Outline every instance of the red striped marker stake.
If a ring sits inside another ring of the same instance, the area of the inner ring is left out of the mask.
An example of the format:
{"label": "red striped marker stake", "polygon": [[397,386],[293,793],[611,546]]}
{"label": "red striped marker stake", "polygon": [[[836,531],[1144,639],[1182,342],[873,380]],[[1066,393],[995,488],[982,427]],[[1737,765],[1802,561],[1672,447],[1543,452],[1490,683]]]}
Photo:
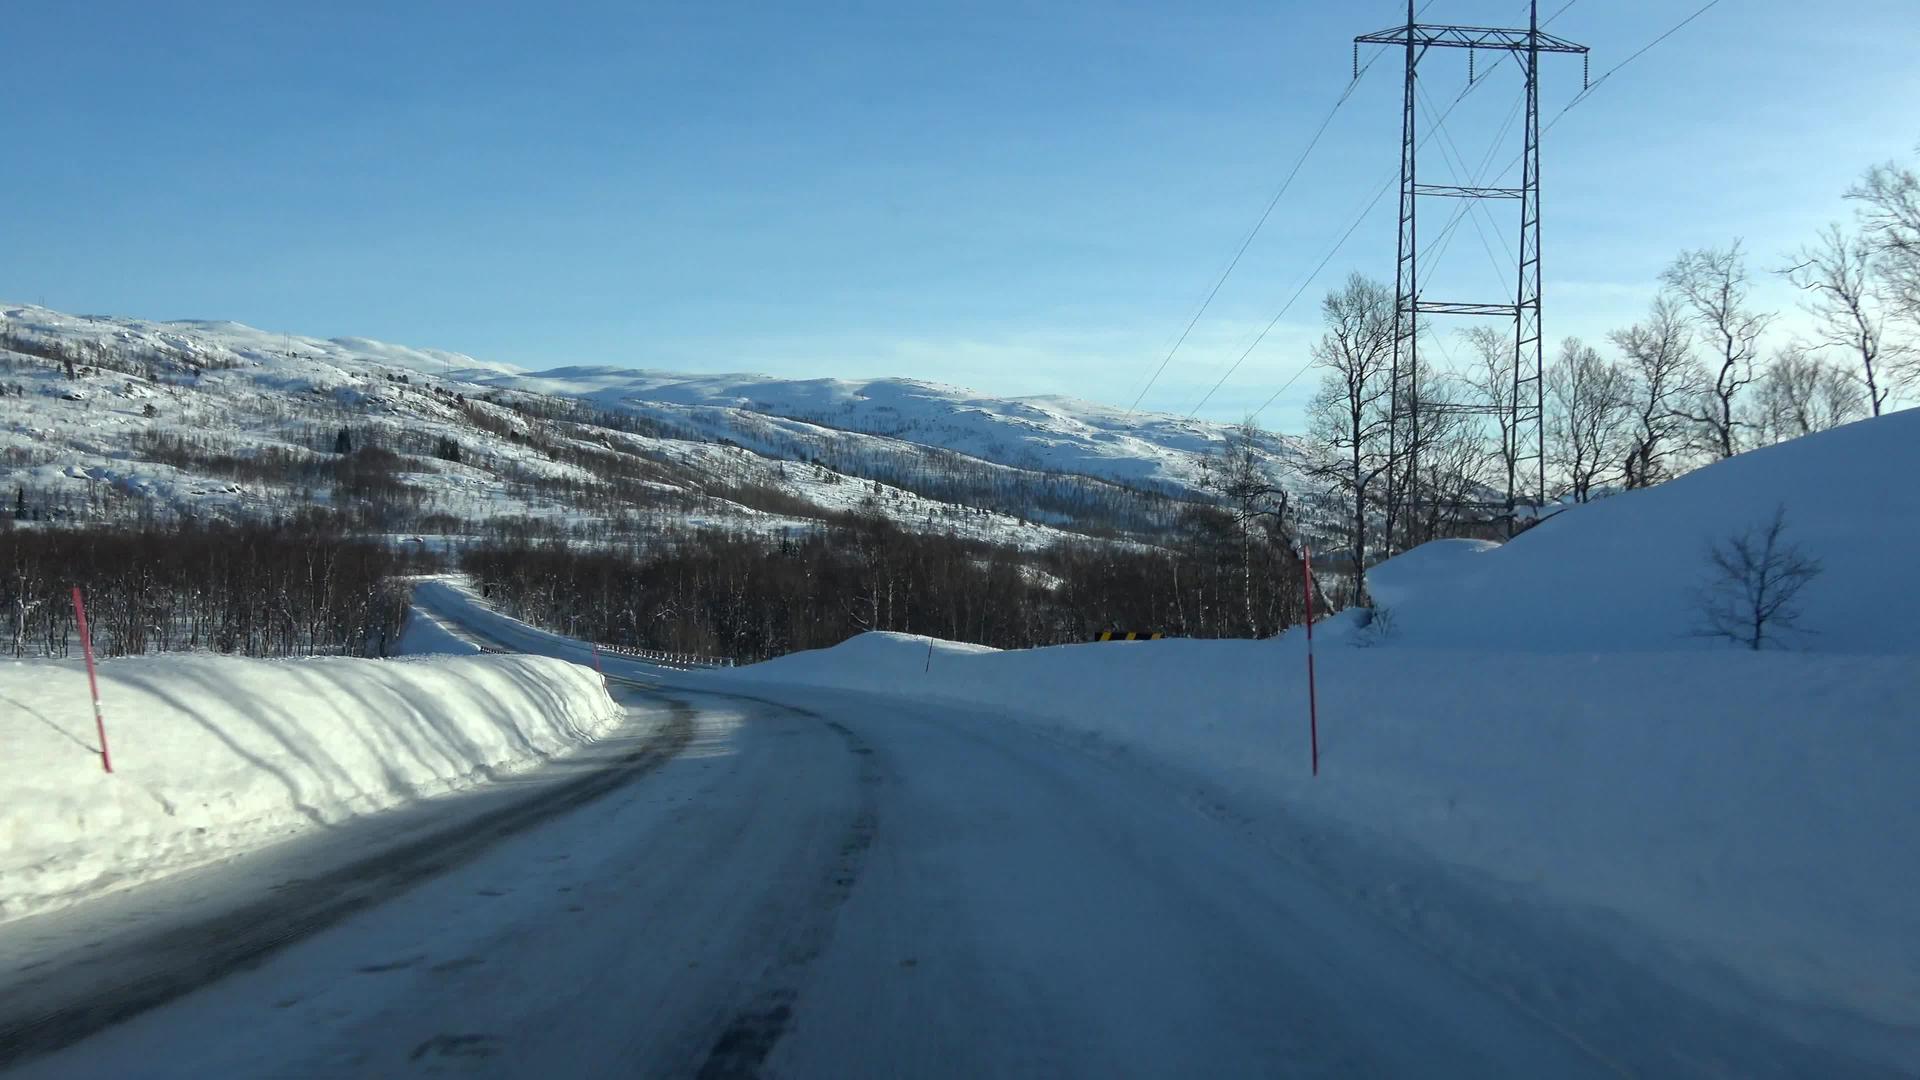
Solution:
{"label": "red striped marker stake", "polygon": [[592,646],[593,663],[597,673],[599,673],[603,683],[603,689],[608,688],[608,681],[603,669],[600,655],[601,651],[598,644]]}
{"label": "red striped marker stake", "polygon": [[1318,770],[1317,715],[1317,695],[1315,681],[1313,638],[1313,593],[1310,550],[1303,544],[1302,549],[1303,573],[1303,585],[1306,615],[1307,663],[1309,690],[1310,728],[1312,764],[1312,774],[1317,777]]}
{"label": "red striped marker stake", "polygon": [[98,689],[94,655],[83,601],[81,587],[75,586],[72,593],[78,628],[82,641],[88,675],[97,730],[101,746],[100,753],[104,772],[113,773]]}

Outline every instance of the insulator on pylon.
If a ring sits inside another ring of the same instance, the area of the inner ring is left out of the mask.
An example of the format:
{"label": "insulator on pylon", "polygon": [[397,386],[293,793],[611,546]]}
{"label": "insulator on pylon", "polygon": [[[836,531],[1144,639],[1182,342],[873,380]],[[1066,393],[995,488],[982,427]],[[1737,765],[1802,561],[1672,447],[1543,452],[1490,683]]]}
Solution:
{"label": "insulator on pylon", "polygon": [[1353,73],[1352,78],[1357,81],[1359,74],[1358,51],[1358,42],[1353,44]]}
{"label": "insulator on pylon", "polygon": [[1476,50],[1469,46],[1469,85],[1473,84],[1476,78],[1475,71]]}

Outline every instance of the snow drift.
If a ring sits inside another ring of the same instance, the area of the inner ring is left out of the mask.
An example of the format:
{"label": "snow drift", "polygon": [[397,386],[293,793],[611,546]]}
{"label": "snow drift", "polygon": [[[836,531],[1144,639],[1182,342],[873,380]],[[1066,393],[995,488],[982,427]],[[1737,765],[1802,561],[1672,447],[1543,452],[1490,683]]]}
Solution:
{"label": "snow drift", "polygon": [[448,659],[375,661],[335,658],[269,661],[207,656],[171,656],[105,661],[99,671],[115,773],[101,772],[83,665],[66,660],[0,663],[0,740],[9,750],[0,770],[0,919],[49,909],[271,842],[299,832],[469,785],[533,765],[608,730],[624,716],[591,670],[550,658],[490,655]]}

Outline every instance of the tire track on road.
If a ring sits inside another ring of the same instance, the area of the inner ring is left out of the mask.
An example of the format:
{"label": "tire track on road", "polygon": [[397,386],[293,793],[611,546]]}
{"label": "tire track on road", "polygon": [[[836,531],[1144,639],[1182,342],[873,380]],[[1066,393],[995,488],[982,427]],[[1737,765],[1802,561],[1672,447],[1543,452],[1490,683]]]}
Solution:
{"label": "tire track on road", "polygon": [[838,733],[858,760],[859,804],[854,817],[841,836],[838,851],[805,909],[807,913],[779,946],[778,954],[761,979],[763,988],[732,1017],[713,1044],[696,1075],[702,1080],[742,1080],[758,1076],[762,1065],[785,1034],[798,1007],[806,970],[830,943],[839,912],[855,886],[878,831],[878,787],[884,780],[874,749],[843,724],[792,706],[778,705],[783,709],[820,721]]}

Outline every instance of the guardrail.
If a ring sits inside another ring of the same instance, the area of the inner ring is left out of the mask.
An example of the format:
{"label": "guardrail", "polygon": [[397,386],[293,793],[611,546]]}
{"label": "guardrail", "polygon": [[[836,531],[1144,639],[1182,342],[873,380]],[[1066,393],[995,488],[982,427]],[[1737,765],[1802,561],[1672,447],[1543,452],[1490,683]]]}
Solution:
{"label": "guardrail", "polygon": [[606,654],[641,660],[659,665],[684,669],[707,668],[729,668],[737,666],[733,658],[708,656],[695,654],[633,648],[605,644],[598,646]]}

